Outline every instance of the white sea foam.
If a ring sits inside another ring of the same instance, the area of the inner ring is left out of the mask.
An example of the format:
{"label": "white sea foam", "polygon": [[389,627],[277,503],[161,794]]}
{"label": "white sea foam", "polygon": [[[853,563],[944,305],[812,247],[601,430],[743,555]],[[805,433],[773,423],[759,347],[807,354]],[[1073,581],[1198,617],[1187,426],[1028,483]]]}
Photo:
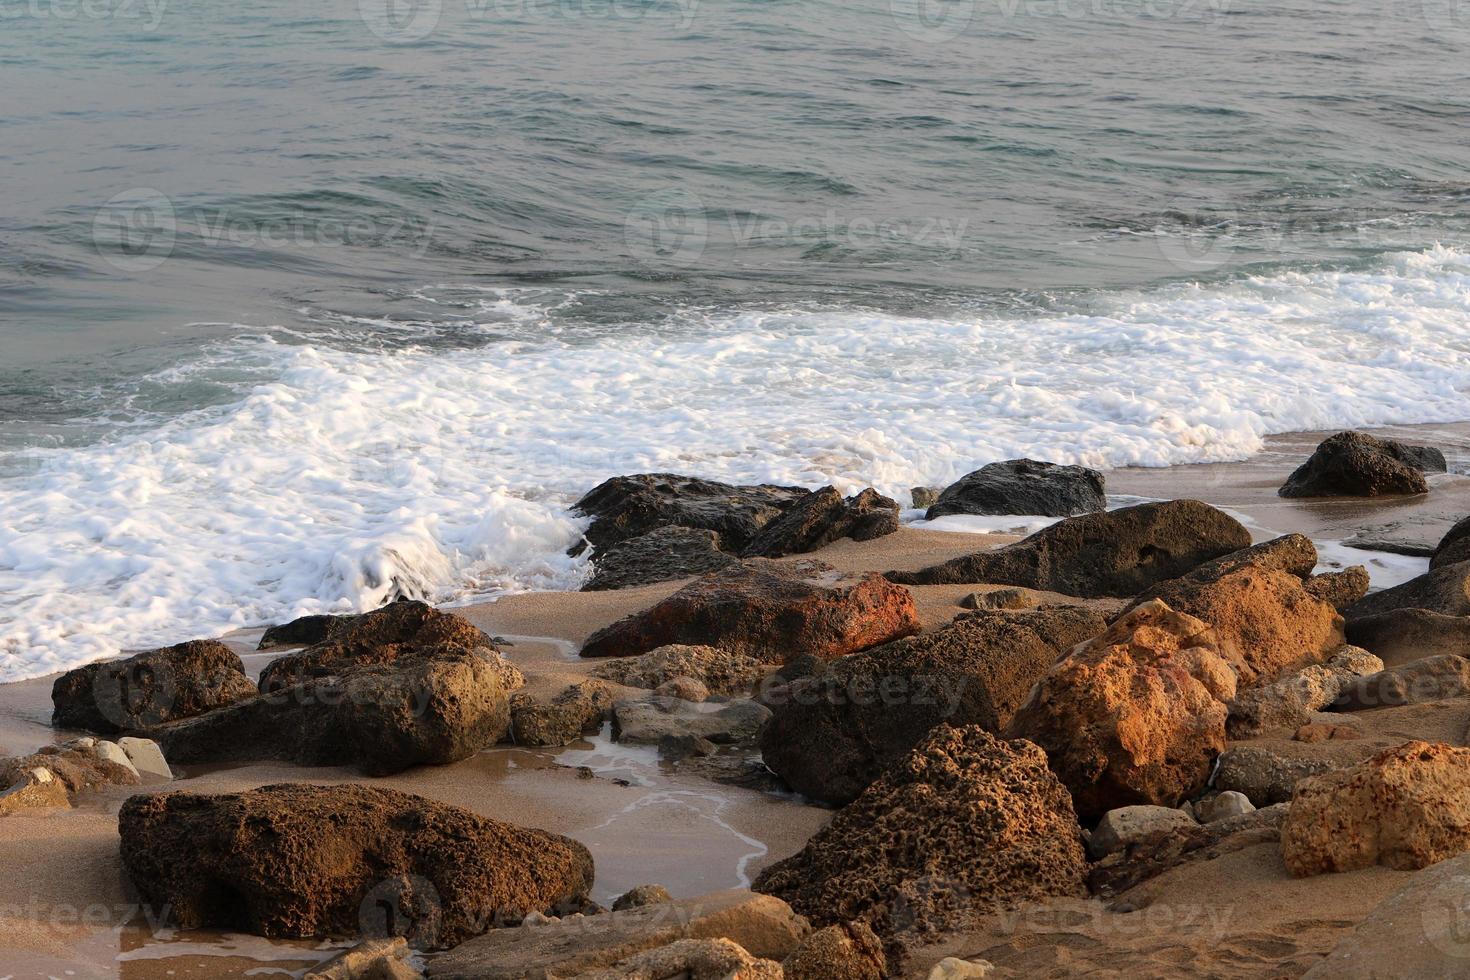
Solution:
{"label": "white sea foam", "polygon": [[[1470,254],[1441,248],[1392,256],[1371,271],[1295,272],[1218,286],[1186,286],[1095,300],[1086,312],[1025,319],[905,319],[864,312],[701,312],[667,323],[591,336],[585,330],[470,349],[406,349],[376,353],[238,340],[170,373],[176,381],[231,361],[271,364],[272,378],[232,405],[193,413],[86,448],[29,450],[25,474],[0,480],[0,681],[21,678],[148,644],[170,642],[304,613],[367,608],[395,593],[447,598],[522,588],[575,586],[586,569],[563,554],[580,530],[565,506],[607,475],[658,470],[855,489],[871,484],[904,500],[911,485],[942,485],[984,462],[1023,455],[1095,466],[1154,465],[1244,458],[1274,431],[1470,419]],[[487,320],[523,299],[507,291],[486,295]]]}

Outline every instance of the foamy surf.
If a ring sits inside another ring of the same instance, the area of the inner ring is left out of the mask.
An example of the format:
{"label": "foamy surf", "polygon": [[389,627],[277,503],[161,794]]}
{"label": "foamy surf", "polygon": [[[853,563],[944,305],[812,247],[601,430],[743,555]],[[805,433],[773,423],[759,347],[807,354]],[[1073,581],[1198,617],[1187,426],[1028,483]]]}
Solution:
{"label": "foamy surf", "polygon": [[[11,453],[0,486],[0,680],[20,679],[135,648],[316,612],[362,610],[400,593],[440,600],[533,588],[575,588],[586,569],[564,553],[580,532],[566,508],[579,494],[613,473],[670,470],[733,480],[880,488],[901,497],[909,486],[942,484],[988,461],[1024,455],[1101,467],[1239,460],[1259,450],[1265,435],[1285,431],[1470,419],[1470,255],[1448,247],[1388,256],[1371,269],[1314,271],[1097,297],[1083,310],[1023,319],[906,319],[869,312],[752,311],[697,315],[603,332],[549,330],[477,348],[360,351],[237,339],[153,382],[187,384],[191,373],[238,361],[269,376],[233,403],[118,432],[101,445]],[[486,294],[486,317],[555,320],[556,311],[505,291]]]}

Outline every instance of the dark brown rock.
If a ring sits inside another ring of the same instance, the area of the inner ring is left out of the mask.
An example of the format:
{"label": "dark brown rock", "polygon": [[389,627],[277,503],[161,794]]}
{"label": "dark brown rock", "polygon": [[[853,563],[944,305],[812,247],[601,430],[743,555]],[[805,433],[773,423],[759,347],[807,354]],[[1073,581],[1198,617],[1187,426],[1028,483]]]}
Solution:
{"label": "dark brown rock", "polygon": [[1360,432],[1345,431],[1332,436],[1320,443],[1308,460],[1292,473],[1278,492],[1284,497],[1369,496],[1427,493],[1429,488],[1423,474],[1426,469],[1438,472],[1445,472],[1445,458],[1437,450],[1380,439]]}
{"label": "dark brown rock", "polygon": [[721,550],[718,533],[709,530],[678,527],[659,528],[637,537],[617,542],[591,555],[595,573],[582,587],[583,592],[621,589],[703,574],[737,565],[738,558]]}
{"label": "dark brown rock", "polygon": [[993,733],[1001,730],[1060,654],[1106,628],[1098,613],[1076,608],[1016,612],[984,611],[962,616],[940,630],[904,639],[832,661],[821,674],[766,693],[765,702],[774,712],[760,738],[764,762],[796,791],[826,803],[842,805],[851,801],[889,766],[902,759],[938,724],[977,725]]}
{"label": "dark brown rock", "polygon": [[256,685],[245,675],[240,657],[224,644],[213,640],[197,640],[142,653],[125,659],[90,664],[65,673],[53,683],[53,726],[110,734],[143,728],[194,715],[256,694]]}
{"label": "dark brown rock", "polygon": [[1470,617],[1447,615],[1420,608],[1400,608],[1373,615],[1366,615],[1349,618],[1345,631],[1349,642],[1370,650],[1389,666],[1410,662],[1430,655],[1443,654],[1470,656]]}
{"label": "dark brown rock", "polygon": [[1079,466],[1063,465],[1026,458],[988,464],[946,487],[925,515],[928,520],[955,514],[992,515],[1033,515],[1065,517],[1101,511],[1106,507],[1105,476],[1098,471]]}
{"label": "dark brown rock", "polygon": [[1347,764],[1326,759],[1289,755],[1251,744],[1239,744],[1220,754],[1212,783],[1217,790],[1241,792],[1258,808],[1291,801],[1296,785],[1304,779],[1342,767]]}
{"label": "dark brown rock", "polygon": [[965,556],[915,573],[889,572],[890,581],[914,585],[980,583],[1012,585],[1085,597],[1131,597],[1163,579],[1177,578],[1203,562],[1250,546],[1250,533],[1233,518],[1197,500],[1175,500],[1068,518],[1009,546]]}
{"label": "dark brown rock", "polygon": [[326,641],[335,629],[356,619],[356,615],[339,615],[320,614],[301,617],[286,623],[274,625],[265,629],[257,648],[263,650],[279,646],[306,646]]}
{"label": "dark brown rock", "polygon": [[1466,517],[1455,523],[1443,536],[1433,550],[1430,560],[1430,568],[1432,569],[1457,563],[1470,559],[1470,517]]}
{"label": "dark brown rock", "polygon": [[840,576],[827,565],[810,560],[788,565],[753,558],[737,568],[704,576],[659,603],[594,633],[582,647],[582,657],[633,657],[669,644],[710,645],[772,663],[780,663],[797,652],[832,658],[918,632],[919,623],[911,594],[878,576]]}
{"label": "dark brown rock", "polygon": [[1048,768],[1044,752],[1026,741],[1001,741],[975,725],[957,729],[942,725],[820,830],[800,852],[767,868],[756,879],[754,889],[783,898],[818,926],[861,920],[884,941],[890,970],[899,971],[907,949],[996,908],[1052,896],[1084,896],[1087,866],[1080,830],[1067,793]]}
{"label": "dark brown rock", "polygon": [[644,474],[611,478],[588,493],[575,504],[576,511],[594,519],[584,534],[586,541],[598,550],[662,527],[673,526],[711,530],[719,534],[722,547],[738,554],[762,527],[790,505],[810,493],[805,488],[768,485],[738,486],[673,474]]}
{"label": "dark brown rock", "polygon": [[814,551],[842,538],[865,542],[897,531],[899,526],[899,505],[871,488],[847,500],[834,488],[826,486],[791,504],[783,513],[766,524],[752,539],[742,553],[746,557],[774,558]]}
{"label": "dark brown rock", "polygon": [[1347,609],[1345,613],[1349,621],[1401,609],[1423,609],[1449,616],[1470,616],[1470,562],[1457,562],[1433,568],[1424,574],[1399,585],[1370,594]]}
{"label": "dark brown rock", "polygon": [[1089,875],[1089,884],[1093,892],[1103,897],[1116,895],[1180,865],[1203,859],[1213,859],[1221,855],[1259,844],[1279,841],[1281,824],[1288,808],[1284,803],[1204,824],[1169,830],[1149,836],[1107,857],[1093,866]]}
{"label": "dark brown rock", "polygon": [[585,897],[593,881],[593,859],[582,845],[561,836],[486,819],[454,806],[395,791],[357,785],[323,786],[280,784],[232,794],[171,793],[134,796],[124,803],[118,818],[123,864],[145,902],[166,912],[182,929],[216,928],[272,937],[402,935],[421,948],[453,946],[493,925]]}

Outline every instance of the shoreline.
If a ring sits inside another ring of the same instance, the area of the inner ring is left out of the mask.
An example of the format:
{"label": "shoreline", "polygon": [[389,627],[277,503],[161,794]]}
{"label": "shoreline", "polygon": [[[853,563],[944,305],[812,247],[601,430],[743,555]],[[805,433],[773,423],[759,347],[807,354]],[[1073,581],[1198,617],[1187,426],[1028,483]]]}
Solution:
{"label": "shoreline", "polygon": [[[667,771],[650,748],[619,746],[605,732],[589,741],[562,749],[523,749],[501,745],[457,765],[418,768],[387,778],[366,778],[350,770],[263,763],[223,767],[184,767],[174,789],[223,793],[279,782],[360,783],[395,788],[466,807],[478,814],[572,836],[593,849],[598,876],[592,897],[605,903],[632,886],[660,882],[679,899],[748,883],[755,871],[798,850],[833,812],[794,797],[717,783],[691,773]],[[341,944],[236,938],[210,932],[156,935],[145,925],[120,921],[133,900],[117,854],[116,809],[133,791],[124,787],[98,791],[72,810],[0,817],[0,862],[13,871],[0,886],[0,943],[13,959],[6,966],[17,977],[75,971],[75,975],[156,980],[168,976],[244,976],[248,971],[303,969],[337,951]],[[1470,511],[1470,477],[1454,471],[1470,469],[1470,423],[1370,431],[1443,448],[1452,472],[1431,478],[1431,494],[1409,499],[1299,501],[1278,498],[1274,490],[1323,434],[1300,433],[1268,439],[1268,450],[1248,461],[1108,472],[1109,494],[1205,500],[1241,518],[1257,539],[1298,530],[1323,544],[1338,544],[1356,530],[1395,522],[1429,540]],[[501,649],[526,674],[526,693],[544,698],[585,677],[597,661],[581,660],[574,651],[588,634],[677,590],[687,579],[617,591],[524,593],[448,608],[504,642]],[[1276,896],[1249,914],[1249,928],[1285,943],[1287,893],[1310,906],[1334,902],[1334,918],[1353,923],[1406,878],[1383,867],[1355,874],[1357,885],[1334,897],[1345,881],[1329,875],[1299,883],[1267,872],[1258,848],[1164,876],[1139,887],[1176,904],[1184,887],[1230,891],[1250,882]],[[867,543],[842,540],[810,555],[845,571],[911,570],[1018,538],[1013,535],[907,527]],[[67,736],[49,727],[52,675],[0,685],[0,754],[20,754]],[[962,597],[988,586],[911,586],[925,631],[950,621]],[[1119,928],[1104,904],[1093,898],[1048,927],[1094,942]],[[1422,559],[1342,548],[1324,548],[1324,563],[1359,556],[1376,579],[1424,564]],[[257,629],[224,636],[253,673],[282,651],[257,654]],[[1301,949],[1314,950],[1347,927],[1298,925]],[[997,935],[1020,956],[1026,945],[1012,922]],[[95,925],[59,912],[101,908]],[[918,968],[938,958],[925,952],[912,964]]]}

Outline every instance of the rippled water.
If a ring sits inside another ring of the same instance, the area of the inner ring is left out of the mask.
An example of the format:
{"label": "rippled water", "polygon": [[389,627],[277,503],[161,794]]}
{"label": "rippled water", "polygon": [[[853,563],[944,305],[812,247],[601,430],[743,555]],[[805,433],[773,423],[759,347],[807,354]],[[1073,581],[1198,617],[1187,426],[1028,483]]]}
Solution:
{"label": "rippled water", "polygon": [[402,592],[439,597],[577,582],[566,502],[610,473],[654,468],[898,490],[1020,452],[1105,465],[1237,458],[1283,429],[1470,417],[1470,12],[1454,0],[1246,3],[1241,0],[863,0],[853,3],[418,0],[227,5],[214,0],[0,0],[0,598],[0,677],[17,677],[139,644],[320,608],[356,607]]}

